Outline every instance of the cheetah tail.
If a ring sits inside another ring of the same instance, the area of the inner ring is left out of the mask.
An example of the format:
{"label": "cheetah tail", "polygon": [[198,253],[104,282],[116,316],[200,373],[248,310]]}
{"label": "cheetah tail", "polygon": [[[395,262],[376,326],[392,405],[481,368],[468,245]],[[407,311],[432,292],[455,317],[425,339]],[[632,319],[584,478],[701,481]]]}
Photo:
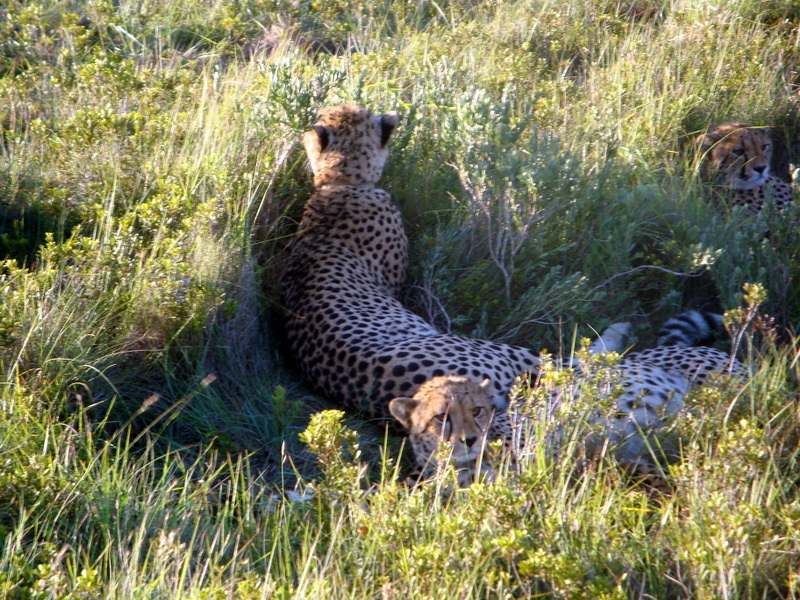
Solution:
{"label": "cheetah tail", "polygon": [[626,340],[630,337],[632,330],[631,324],[627,322],[620,322],[611,325],[603,331],[599,338],[592,343],[589,347],[590,353],[609,352],[623,352],[625,349]]}
{"label": "cheetah tail", "polygon": [[726,331],[722,323],[723,315],[695,310],[691,310],[672,317],[666,321],[658,333],[658,346],[668,345],[679,346],[696,346],[709,345],[721,336],[725,335]]}

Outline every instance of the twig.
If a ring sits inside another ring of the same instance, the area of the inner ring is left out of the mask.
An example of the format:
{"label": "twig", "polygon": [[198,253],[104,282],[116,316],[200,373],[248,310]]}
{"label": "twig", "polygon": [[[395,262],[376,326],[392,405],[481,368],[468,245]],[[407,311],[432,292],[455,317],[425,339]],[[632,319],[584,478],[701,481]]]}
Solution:
{"label": "twig", "polygon": [[[433,292],[429,286],[413,286],[412,289],[420,291],[425,301],[424,309],[427,314],[428,320],[434,327],[438,327],[436,321],[438,316],[444,317],[445,325],[443,333],[451,333],[451,320],[442,302]],[[438,312],[435,312],[435,308],[438,308]],[[434,303],[436,306],[434,309]]]}
{"label": "twig", "polygon": [[672,271],[672,270],[662,267],[654,265],[642,265],[613,275],[590,290],[590,293],[598,290],[609,284],[613,280],[623,276],[647,269],[652,269],[667,273],[668,274],[676,276],[691,277],[697,277],[701,275],[701,272],[689,273]]}

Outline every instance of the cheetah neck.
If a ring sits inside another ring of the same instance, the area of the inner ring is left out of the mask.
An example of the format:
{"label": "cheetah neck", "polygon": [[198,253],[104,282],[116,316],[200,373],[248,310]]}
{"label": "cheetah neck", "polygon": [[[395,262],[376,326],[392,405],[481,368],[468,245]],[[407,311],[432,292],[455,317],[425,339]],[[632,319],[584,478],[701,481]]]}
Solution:
{"label": "cheetah neck", "polygon": [[733,206],[744,206],[752,213],[757,213],[763,209],[767,202],[772,202],[778,211],[782,210],[793,201],[791,188],[791,184],[785,182],[772,176],[770,176],[763,185],[748,190],[734,189],[728,189],[720,190],[721,195],[727,203]]}
{"label": "cheetah neck", "polygon": [[349,173],[324,171],[314,175],[314,185],[316,190],[325,187],[334,186],[347,188],[352,187],[359,187],[363,185],[371,187],[375,185],[376,181],[370,181],[368,177],[359,172],[353,173]]}
{"label": "cheetah neck", "polygon": [[763,205],[766,189],[765,191],[766,184],[755,188],[744,190],[739,190],[735,189],[730,191],[731,200],[734,206],[745,206],[752,210],[757,211],[761,209]]}
{"label": "cheetah neck", "polygon": [[315,192],[327,194],[334,193],[338,193],[344,190],[368,190],[376,188],[374,184],[362,182],[361,183],[338,181],[329,181],[315,186]]}

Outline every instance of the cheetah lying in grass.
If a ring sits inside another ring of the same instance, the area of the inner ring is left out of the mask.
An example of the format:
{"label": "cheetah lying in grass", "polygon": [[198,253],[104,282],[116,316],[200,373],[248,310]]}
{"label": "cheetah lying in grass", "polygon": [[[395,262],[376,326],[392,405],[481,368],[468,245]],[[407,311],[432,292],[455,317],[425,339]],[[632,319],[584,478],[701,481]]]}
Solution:
{"label": "cheetah lying in grass", "polygon": [[727,122],[714,127],[706,133],[699,136],[696,141],[697,146],[701,153],[701,172],[705,180],[716,185],[718,190],[724,201],[735,206],[746,206],[750,212],[757,213],[765,207],[770,200],[779,212],[793,203],[792,185],[779,179],[770,174],[770,163],[773,151],[773,144],[767,129],[753,127],[743,122]]}
{"label": "cheetah lying in grass", "polygon": [[[314,175],[315,190],[307,202],[300,226],[290,245],[288,264],[281,280],[290,348],[308,381],[321,392],[346,407],[397,426],[408,435],[420,470],[427,475],[432,471],[432,453],[444,439],[451,442],[458,461],[471,464],[481,454],[487,440],[508,438],[507,410],[509,390],[518,376],[536,372],[541,360],[533,351],[519,347],[442,333],[398,302],[398,295],[404,283],[407,264],[407,240],[399,211],[386,192],[375,187],[388,155],[388,142],[399,120],[395,112],[377,116],[352,104],[321,109],[316,125],[302,138]],[[680,405],[680,398],[691,385],[702,383],[710,373],[724,370],[729,363],[727,355],[709,348],[670,347],[652,349],[624,358],[619,367],[624,376],[624,393],[616,400],[621,417],[615,428],[623,438],[635,436],[641,429],[653,427]],[[592,349],[621,350],[623,324],[608,329]]]}
{"label": "cheetah lying in grass", "polygon": [[[716,349],[692,346],[709,340],[722,330],[721,315],[691,311],[669,319],[659,333],[660,346],[626,355],[610,366],[589,360],[591,372],[587,373],[581,361],[573,360],[566,364],[575,371],[574,377],[552,389],[546,397],[544,413],[537,413],[537,419],[556,420],[552,414],[566,402],[573,402],[582,395],[582,387],[587,383],[599,393],[612,394],[612,406],[604,412],[595,407],[576,416],[591,425],[596,433],[584,440],[584,450],[590,454],[598,454],[610,447],[617,460],[631,472],[652,482],[661,483],[661,456],[657,450],[660,443],[652,437],[683,409],[683,398],[692,387],[703,385],[712,374],[741,374],[742,364]],[[499,458],[488,443],[502,439],[503,448],[513,461],[525,435],[527,410],[517,407],[513,411],[496,409],[488,389],[488,380],[480,384],[465,377],[445,376],[434,378],[425,383],[412,398],[396,398],[390,402],[391,412],[407,430],[417,463],[417,476],[431,476],[437,465],[440,444],[447,443],[461,486],[472,481],[477,473],[491,472]],[[626,324],[616,324],[607,330],[589,349],[589,356],[599,350],[619,353],[624,350],[624,340],[630,329]]]}

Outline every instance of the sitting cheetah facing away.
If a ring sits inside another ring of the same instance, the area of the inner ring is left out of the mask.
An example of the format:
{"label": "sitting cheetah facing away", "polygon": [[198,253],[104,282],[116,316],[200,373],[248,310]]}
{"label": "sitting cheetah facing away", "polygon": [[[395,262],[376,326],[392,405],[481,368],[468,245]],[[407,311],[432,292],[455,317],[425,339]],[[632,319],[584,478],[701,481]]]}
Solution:
{"label": "sitting cheetah facing away", "polygon": [[[486,435],[458,434],[474,446],[476,438],[507,439],[506,412],[510,387],[519,375],[535,372],[541,361],[532,351],[518,347],[442,333],[397,301],[407,268],[407,239],[398,210],[386,192],[375,187],[387,159],[389,139],[398,122],[396,112],[376,116],[355,105],[341,105],[320,110],[317,124],[302,138],[314,175],[314,193],[309,198],[297,233],[290,244],[287,267],[281,279],[289,345],[308,381],[331,399],[372,418],[384,419],[408,432],[417,463],[426,475],[431,471],[431,447],[452,436],[445,431],[454,414],[475,419],[475,428],[459,431],[484,431]],[[627,392],[617,400],[630,433],[660,421],[664,406],[673,406],[691,383],[689,373],[701,377],[724,368],[728,356],[710,349],[690,348],[640,353],[641,362],[626,359]],[[423,385],[453,384],[453,377],[479,384],[485,402],[466,410],[458,389],[415,396]],[[592,349],[621,350],[623,323],[608,329]],[[440,402],[449,397],[445,410],[423,410],[428,402]],[[472,449],[463,453],[471,462],[476,454]]]}

